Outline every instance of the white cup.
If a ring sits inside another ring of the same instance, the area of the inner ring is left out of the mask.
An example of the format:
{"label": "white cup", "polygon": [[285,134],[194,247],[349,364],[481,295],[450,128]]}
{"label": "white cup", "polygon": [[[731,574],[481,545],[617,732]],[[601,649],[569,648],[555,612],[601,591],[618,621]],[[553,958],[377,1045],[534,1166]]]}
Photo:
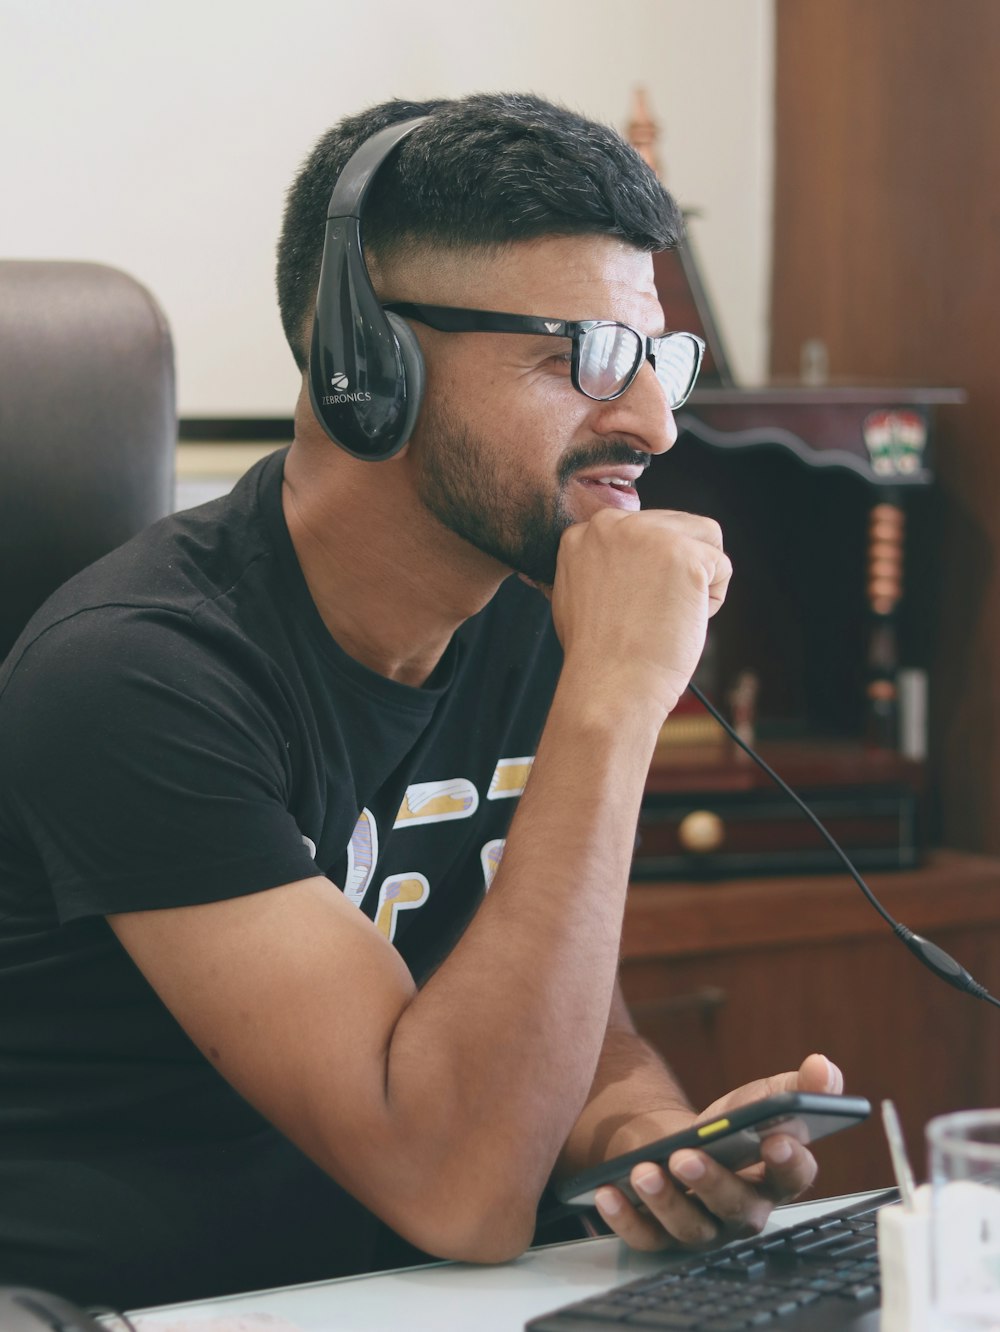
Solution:
{"label": "white cup", "polygon": [[932,1325],[938,1332],[1000,1332],[1000,1109],[957,1112],[935,1118],[926,1127],[932,1190],[931,1217],[931,1263]]}

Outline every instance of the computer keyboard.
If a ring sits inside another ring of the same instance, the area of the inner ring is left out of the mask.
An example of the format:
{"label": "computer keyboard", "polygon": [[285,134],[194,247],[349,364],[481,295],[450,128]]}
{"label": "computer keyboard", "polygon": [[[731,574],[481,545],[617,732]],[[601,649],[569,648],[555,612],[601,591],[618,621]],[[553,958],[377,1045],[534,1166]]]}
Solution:
{"label": "computer keyboard", "polygon": [[726,1332],[762,1328],[780,1332],[829,1332],[877,1325],[877,1314],[864,1317],[879,1306],[880,1292],[875,1216],[880,1207],[898,1200],[898,1191],[890,1190],[795,1226],[673,1263],[654,1273],[535,1318],[525,1325],[532,1332],[594,1332],[643,1328],[697,1332]]}

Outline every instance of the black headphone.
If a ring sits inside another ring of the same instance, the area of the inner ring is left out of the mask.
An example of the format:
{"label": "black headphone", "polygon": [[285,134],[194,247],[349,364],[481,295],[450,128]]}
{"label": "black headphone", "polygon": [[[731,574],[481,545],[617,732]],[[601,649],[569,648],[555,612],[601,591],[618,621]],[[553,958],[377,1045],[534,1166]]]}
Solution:
{"label": "black headphone", "polygon": [[361,240],[361,209],[377,171],[399,142],[427,117],[418,117],[388,126],[372,136],[351,156],[337,179],[329,203],[310,354],[309,375],[310,398],[315,415],[332,440],[356,458],[375,461],[390,458],[402,448],[412,432],[423,396],[425,372],[419,344],[411,329],[399,316],[385,312],[376,296],[364,258]]}

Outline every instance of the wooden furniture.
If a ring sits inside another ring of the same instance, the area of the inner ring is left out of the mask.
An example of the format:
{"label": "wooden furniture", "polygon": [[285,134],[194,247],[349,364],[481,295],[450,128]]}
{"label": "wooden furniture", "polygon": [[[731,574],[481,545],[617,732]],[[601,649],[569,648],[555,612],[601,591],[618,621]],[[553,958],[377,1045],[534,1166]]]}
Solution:
{"label": "wooden furniture", "polygon": [[[895,802],[897,860],[868,856],[867,865],[910,864],[915,858],[913,782],[882,782],[864,761],[866,746],[894,752],[899,746],[898,672],[903,666],[925,669],[931,650],[925,631],[931,618],[926,556],[932,546],[933,508],[927,502],[932,473],[932,440],[936,408],[965,401],[961,390],[899,385],[786,383],[748,390],[732,385],[723,344],[687,241],[677,251],[655,256],[655,276],[669,325],[691,327],[706,338],[710,354],[701,384],[677,415],[678,445],[641,483],[644,506],[691,510],[719,519],[736,572],[725,611],[713,624],[697,682],[725,713],[736,681],[748,681],[761,734],[814,746],[812,791],[820,798],[845,786],[843,754],[824,774],[830,739],[855,742],[856,794]],[[635,147],[656,170],[658,129],[644,94],[638,91],[627,130]],[[766,822],[765,804],[755,795],[740,796],[718,766],[699,771],[696,791],[707,792],[718,777],[732,813],[741,800],[754,804],[753,819]],[[690,715],[683,702],[683,716],[667,724],[687,735],[705,719]],[[863,836],[846,845],[851,852],[871,850]],[[794,869],[816,868],[823,862],[804,856]],[[679,867],[663,859],[663,873]]]}
{"label": "wooden furniture", "polygon": [[[878,763],[870,752],[898,753],[897,673],[901,667],[925,670],[933,654],[933,560],[936,518],[931,468],[935,413],[942,404],[962,401],[959,391],[928,388],[843,387],[700,388],[678,414],[679,442],[640,482],[644,505],[704,513],[719,520],[735,570],[726,605],[710,626],[708,647],[696,682],[725,714],[735,682],[749,674],[756,683],[757,739],[768,745],[774,767],[807,799],[818,799],[864,868],[913,865],[935,830],[934,786],[925,791],[921,764]],[[811,870],[832,864],[817,837],[803,835],[799,814],[775,789],[754,788],[745,775],[739,784],[710,751],[698,767],[665,749],[648,788],[640,860],[653,848],[650,823],[677,822],[693,809],[685,795],[744,831],[712,862],[704,856],[700,872],[730,873]],[[909,421],[922,447],[888,456],[895,435],[885,420]],[[767,850],[754,832],[754,848],[745,844],[752,820],[759,831],[771,817],[773,861],[738,853]],[[644,875],[695,872],[674,858],[640,870]],[[683,724],[703,721],[693,701]],[[680,799],[674,802],[655,798],[658,791]]]}
{"label": "wooden furniture", "polygon": [[[633,881],[669,878],[708,878],[739,874],[763,874],[800,871],[842,871],[842,861],[790,797],[756,764],[723,735],[721,744],[670,748],[655,758],[647,780],[632,871]],[[850,742],[809,740],[778,743],[757,742],[756,751],[807,805],[839,843],[850,848],[851,859],[859,870],[914,867],[919,863],[918,810],[924,779],[923,764],[906,759],[893,751]]]}
{"label": "wooden furniture", "polygon": [[[777,741],[831,737],[884,749],[893,739],[884,685],[897,665],[930,669],[932,730],[925,835],[964,851],[933,851],[922,867],[866,876],[893,916],[950,951],[992,994],[1000,994],[1000,861],[971,851],[1000,852],[1000,731],[995,722],[1000,640],[996,596],[1000,567],[1000,389],[995,367],[1000,311],[995,219],[1000,191],[995,165],[1000,113],[994,87],[1000,48],[1000,9],[990,0],[970,0],[959,24],[945,0],[921,4],[776,0],[776,167],[772,351],[773,386],[747,392],[722,383],[699,390],[679,415],[681,439],[648,477],[644,503],[713,514],[723,526],[736,571],[725,613],[713,622],[706,668],[720,703],[737,673],[750,668],[760,680],[760,713]],[[948,1110],[1000,1103],[1000,1013],[947,987],[906,952],[845,873],[632,884],[626,912],[622,969],[624,992],[640,1028],[670,1060],[697,1106],[750,1079],[795,1066],[808,1051],[821,1048],[843,1066],[850,1091],[895,1099],[920,1176],[926,1119]],[[819,1147],[821,1194],[890,1183],[889,1163],[878,1118]],[[940,409],[948,428],[913,466],[907,438]],[[959,392],[867,386],[918,383],[966,386],[970,405]],[[684,271],[675,264],[657,275],[669,314],[668,284]],[[885,472],[885,447],[903,464]],[[833,382],[801,387],[802,374]],[[648,156],[654,141],[640,123]]]}
{"label": "wooden furniture", "polygon": [[771,369],[775,376],[798,375],[803,343],[822,340],[833,377],[959,383],[968,391],[968,406],[942,411],[942,443],[935,453],[937,538],[924,567],[930,592],[928,625],[920,631],[930,648],[931,765],[940,808],[939,835],[944,844],[1000,854],[1000,709],[997,690],[1000,677],[1000,379],[996,367],[1000,336],[1000,258],[996,220],[1000,212],[1000,102],[995,93],[1000,54],[1000,7],[992,0],[967,0],[959,12],[946,0],[839,0],[776,0],[775,172]]}
{"label": "wooden furniture", "polygon": [[925,387],[847,385],[697,389],[677,417],[680,441],[643,484],[644,504],[703,512],[720,519],[736,572],[726,610],[711,630],[722,642],[715,686],[721,694],[748,664],[761,679],[761,716],[797,722],[802,735],[855,735],[886,748],[896,747],[895,680],[900,664],[925,665],[929,647],[919,636],[928,619],[927,545],[933,514],[926,493],[932,480],[932,449],[936,408],[965,401],[962,390]]}
{"label": "wooden furniture", "polygon": [[[843,1067],[849,1089],[877,1102],[888,1095],[897,1103],[910,1151],[923,1175],[923,1126],[934,1113],[1000,1102],[1000,1012],[950,988],[927,971],[898,941],[845,874],[806,877],[633,884],[628,899],[622,945],[622,987],[639,1030],[663,1052],[697,1107],[753,1078],[795,1067],[813,1049],[826,1053]],[[895,917],[951,952],[991,993],[1000,994],[1000,860],[938,850],[920,870],[869,875],[872,888]],[[817,1148],[822,1170],[814,1192],[822,1196],[892,1183],[879,1117]]]}

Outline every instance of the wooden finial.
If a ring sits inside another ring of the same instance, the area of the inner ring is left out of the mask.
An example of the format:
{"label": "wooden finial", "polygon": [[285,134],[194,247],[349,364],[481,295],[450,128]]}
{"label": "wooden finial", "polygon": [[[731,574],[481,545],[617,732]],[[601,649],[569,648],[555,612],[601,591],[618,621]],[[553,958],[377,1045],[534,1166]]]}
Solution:
{"label": "wooden finial", "polygon": [[652,116],[648,103],[646,91],[641,87],[635,87],[633,94],[631,117],[627,126],[627,139],[647,164],[660,175],[656,147],[659,137],[659,126]]}

